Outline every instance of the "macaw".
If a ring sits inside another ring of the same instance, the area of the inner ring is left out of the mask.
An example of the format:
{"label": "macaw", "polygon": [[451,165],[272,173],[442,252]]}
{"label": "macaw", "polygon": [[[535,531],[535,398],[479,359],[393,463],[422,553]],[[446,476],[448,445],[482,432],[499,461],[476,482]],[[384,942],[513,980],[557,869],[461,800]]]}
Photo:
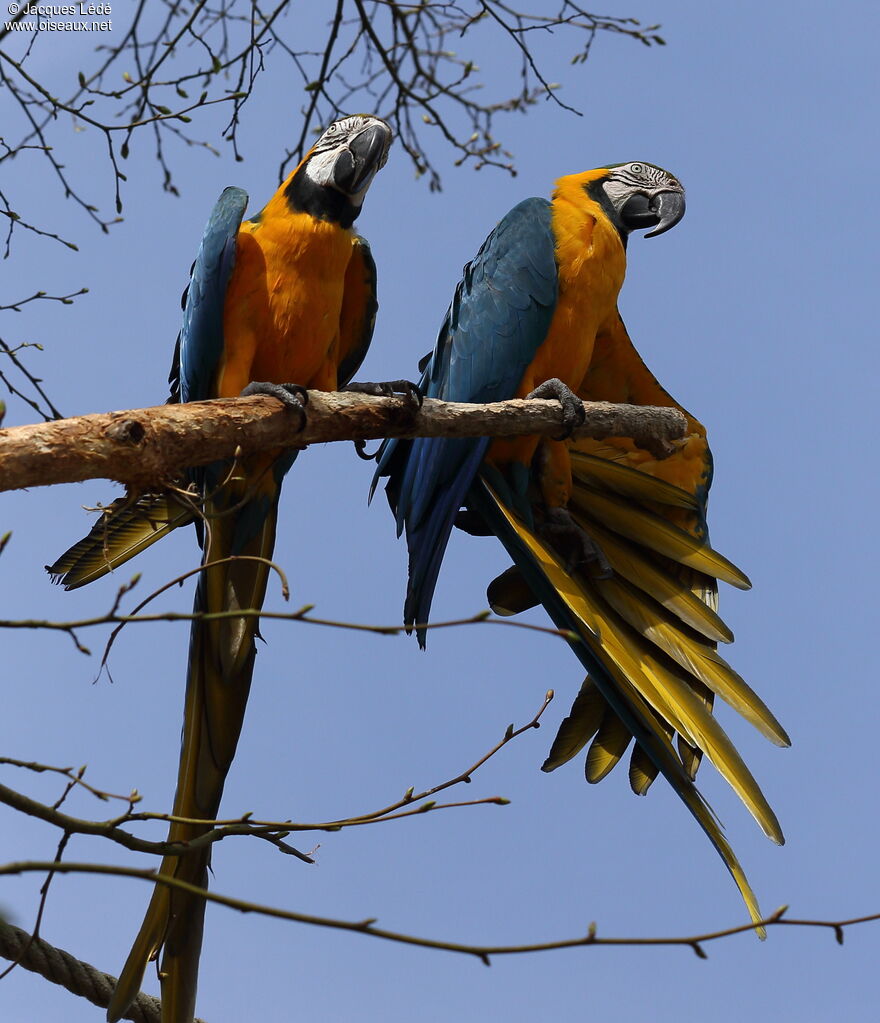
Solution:
{"label": "macaw", "polygon": [[571,431],[584,418],[582,399],[682,408],[662,389],[636,352],[618,312],[617,299],[625,274],[627,238],[633,230],[651,228],[648,237],[670,230],[684,215],[684,191],[676,177],[651,164],[632,161],[559,178],[551,201],[536,197],[521,202],[500,221],[463,273],[431,354],[421,365],[424,395],[453,402],[488,402],[520,397],[558,397],[563,407],[564,437],[390,440],[380,449],[373,490],[383,476],[399,534],[405,531],[409,562],[404,618],[422,645],[442,558],[454,524],[475,535],[496,535],[515,564],[491,584],[487,595],[495,613],[512,614],[542,603],[557,627],[565,632],[588,675],[542,769],[551,771],[574,756],[593,738],[586,760],[587,781],[600,781],[635,739],[629,778],[634,792],[644,794],[658,772],[664,776],[708,835],[736,882],[754,922],[761,918],[756,898],[718,822],[693,782],[703,752],[716,765],[772,840],[784,842],[779,822],[746,766],[711,712],[717,694],[777,744],[789,745],[788,735],[762,701],[716,652],[716,645],[734,638],[717,614],[717,578],[746,589],[750,584],[743,573],[709,546],[705,515],[713,465],[703,426],[687,412],[688,433],[665,460],[624,438],[571,440]]}
{"label": "macaw", "polygon": [[[370,344],[377,309],[375,265],[367,242],[351,230],[371,182],[386,161],[393,134],[385,122],[371,115],[352,115],[331,124],[259,214],[243,221],[248,196],[240,188],[226,188],[211,213],[185,295],[183,321],[171,375],[172,402],[261,393],[271,393],[304,415],[305,389],[353,389],[386,394],[390,385],[350,383]],[[48,568],[68,589],[80,586],[115,568],[177,526],[195,519],[204,556],[194,604],[196,613],[261,608],[273,551],[280,487],[298,452],[286,448],[189,472],[201,499],[199,513],[169,494],[115,502],[89,535]],[[191,633],[181,754],[173,816],[204,822],[216,819],[225,780],[239,739],[253,671],[259,620],[253,616],[194,622]],[[155,888],[142,926],[124,966],[107,1015],[112,1023],[123,1015],[140,988],[146,965],[164,945],[161,973],[162,1023],[192,1023],[205,907],[204,899],[159,884]],[[185,855],[164,857],[159,873],[206,888],[211,847]],[[210,830],[210,823],[171,823],[167,841],[185,843]]]}

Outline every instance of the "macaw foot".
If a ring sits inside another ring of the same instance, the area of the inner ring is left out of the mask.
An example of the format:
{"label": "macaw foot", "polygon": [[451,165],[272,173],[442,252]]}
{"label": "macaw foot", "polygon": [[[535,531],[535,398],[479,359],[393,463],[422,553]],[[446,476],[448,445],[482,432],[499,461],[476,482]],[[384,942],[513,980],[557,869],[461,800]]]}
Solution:
{"label": "macaw foot", "polygon": [[562,406],[563,418],[563,433],[555,440],[565,440],[572,434],[575,429],[585,422],[586,414],[583,403],[571,389],[558,378],[551,378],[541,384],[525,397],[530,398],[557,399]]}
{"label": "macaw foot", "polygon": [[613,573],[611,566],[599,545],[576,523],[567,509],[560,507],[546,509],[545,518],[538,531],[541,536],[551,542],[555,549],[564,556],[566,572],[571,573],[583,566],[595,565],[597,578],[609,578]]}
{"label": "macaw foot", "polygon": [[344,391],[382,397],[393,397],[400,395],[417,408],[422,406],[424,396],[419,386],[409,380],[402,379],[380,382],[351,382],[340,389]]}
{"label": "macaw foot", "polygon": [[[353,381],[340,389],[345,392],[358,393],[382,397],[393,397],[400,395],[404,397],[413,411],[421,408],[424,397],[420,387],[409,380],[402,379],[382,382],[357,382]],[[366,452],[366,441],[357,439],[353,441],[358,457],[370,461],[375,460],[380,449],[372,453]]]}
{"label": "macaw foot", "polygon": [[356,453],[359,458],[368,461],[376,461],[382,448],[381,442],[377,449],[373,452],[368,452],[366,446],[368,441],[361,439],[354,439],[352,442],[355,448]]}
{"label": "macaw foot", "polygon": [[242,397],[258,395],[269,395],[278,399],[286,408],[297,411],[299,418],[298,432],[302,431],[306,423],[306,407],[308,403],[308,391],[303,387],[293,383],[277,384],[270,382],[251,382],[241,392]]}

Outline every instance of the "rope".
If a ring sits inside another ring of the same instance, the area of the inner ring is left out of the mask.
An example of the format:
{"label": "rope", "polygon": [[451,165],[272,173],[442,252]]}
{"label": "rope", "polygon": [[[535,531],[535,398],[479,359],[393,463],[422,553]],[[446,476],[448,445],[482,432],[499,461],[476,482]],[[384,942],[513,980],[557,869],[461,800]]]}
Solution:
{"label": "rope", "polygon": [[[0,955],[35,973],[102,1008],[108,1007],[116,982],[116,978],[86,963],[80,961],[69,953],[53,946],[41,938],[34,938],[27,932],[0,920]],[[160,1023],[160,1000],[141,991],[123,1016],[135,1023]],[[200,1019],[193,1023],[204,1023]]]}

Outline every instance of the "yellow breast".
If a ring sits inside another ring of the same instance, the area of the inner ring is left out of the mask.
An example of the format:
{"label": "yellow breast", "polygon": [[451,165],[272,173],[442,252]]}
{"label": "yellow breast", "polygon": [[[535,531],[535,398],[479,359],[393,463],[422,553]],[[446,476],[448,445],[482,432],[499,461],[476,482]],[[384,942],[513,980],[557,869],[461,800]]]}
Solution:
{"label": "yellow breast", "polygon": [[619,235],[602,210],[584,189],[590,178],[589,174],[568,176],[558,180],[553,199],[552,216],[559,280],[559,296],[553,320],[546,340],[535,360],[533,374],[538,384],[548,376],[557,376],[572,388],[576,388],[589,367],[597,334],[616,313],[617,298],[624,279],[626,266],[625,251]]}
{"label": "yellow breast", "polygon": [[[620,236],[601,208],[588,194],[585,187],[599,171],[560,178],[556,183],[551,210],[559,286],[557,306],[547,335],[524,375],[515,397],[524,397],[547,379],[557,378],[574,390],[578,389],[590,365],[597,335],[617,316],[617,297],[625,275],[625,252]],[[487,457],[496,464],[516,461],[529,465],[537,445],[536,436],[493,441]],[[570,482],[566,459],[560,450],[558,456],[560,484],[553,487],[559,494],[550,504],[564,504]]]}
{"label": "yellow breast", "polygon": [[336,225],[288,209],[280,188],[257,221],[243,223],[238,236],[236,263],[227,291],[224,313],[224,357],[218,372],[217,389],[218,396],[236,396],[249,381],[290,382],[323,389],[334,389],[345,274],[352,252],[354,234]]}

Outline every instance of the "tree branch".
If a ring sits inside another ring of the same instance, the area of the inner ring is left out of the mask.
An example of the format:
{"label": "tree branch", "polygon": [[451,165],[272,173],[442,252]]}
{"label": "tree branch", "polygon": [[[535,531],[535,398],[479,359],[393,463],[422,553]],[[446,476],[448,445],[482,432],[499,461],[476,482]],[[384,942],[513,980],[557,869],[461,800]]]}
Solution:
{"label": "tree branch", "polygon": [[[350,393],[310,391],[306,428],[296,433],[294,417],[273,398],[261,397],[227,399],[90,415],[0,430],[0,491],[105,477],[140,488],[158,487],[179,480],[182,470],[236,455],[337,440],[425,436],[469,437],[526,435],[559,436],[563,425],[559,402],[539,399],[480,404],[455,404],[426,399],[421,410],[405,399],[373,397]],[[674,450],[670,442],[683,436],[687,422],[677,409],[586,402],[587,420],[574,436],[628,436],[660,458]]]}
{"label": "tree branch", "polygon": [[150,870],[95,863],[51,862],[29,861],[0,865],[0,876],[19,875],[34,872],[51,872],[136,878],[192,894],[212,903],[242,912],[332,929],[350,931],[393,942],[429,949],[449,951],[480,959],[487,966],[493,956],[517,955],[589,946],[678,946],[690,948],[700,959],[708,959],[704,944],[754,930],[759,927],[786,926],[832,930],[838,943],[843,944],[844,930],[848,927],[880,920],[880,914],[870,914],[838,921],[784,918],[788,908],[784,905],[760,921],[745,923],[697,935],[642,937],[638,936],[598,937],[596,923],[589,923],[585,934],[547,941],[518,944],[481,945],[423,937],[376,927],[377,919],[346,920],[301,913],[230,897],[203,889],[177,878]]}
{"label": "tree branch", "polygon": [[[64,131],[69,120],[91,129],[93,139],[107,154],[117,215],[122,207],[122,187],[129,178],[120,161],[128,159],[132,138],[146,127],[152,133],[164,190],[178,195],[173,169],[176,144],[201,147],[216,154],[217,128],[205,114],[211,104],[231,103],[234,111],[219,136],[232,143],[235,160],[242,160],[238,136],[242,111],[269,62],[286,68],[293,96],[300,95],[301,130],[283,157],[279,176],[302,159],[317,131],[347,110],[376,110],[392,123],[403,150],[434,191],[440,188],[440,175],[429,139],[437,135],[453,150],[455,165],[494,166],[515,174],[514,158],[495,134],[495,122],[504,114],[527,111],[546,99],[578,113],[557,97],[559,86],[529,47],[535,33],[560,35],[551,65],[584,63],[600,32],[627,37],[646,46],[664,45],[655,25],[643,25],[633,18],[589,13],[574,0],[527,4],[516,11],[504,0],[435,0],[413,4],[390,0],[335,0],[323,27],[305,28],[292,0],[226,0],[221,4],[172,0],[149,4],[141,0],[124,14],[114,13],[115,32],[75,76],[62,62],[33,62],[32,50],[44,33],[7,31],[24,16],[26,4],[0,28],[0,86],[12,101],[0,146],[0,162],[25,152],[47,162],[63,193],[105,232],[120,218],[101,211],[66,167]],[[499,84],[482,74],[476,56],[485,45],[514,56]],[[9,231],[19,227],[70,245],[67,240],[20,217],[14,197],[0,193],[0,214],[10,217]],[[94,163],[83,187],[94,188]]]}
{"label": "tree branch", "polygon": [[[508,805],[509,799],[495,796],[451,803],[440,803],[430,798],[448,789],[471,782],[477,771],[511,742],[526,732],[540,727],[540,720],[553,698],[553,690],[545,694],[541,706],[528,722],[518,727],[509,724],[500,739],[467,768],[448,779],[418,792],[411,786],[401,796],[382,808],[332,820],[313,823],[255,820],[250,813],[228,820],[206,820],[149,812],[135,812],[133,808],[140,797],[135,790],[129,797],[117,796],[85,786],[98,799],[114,798],[128,802],[128,810],[110,820],[98,821],[76,818],[59,811],[59,801],[50,807],[0,783],[0,803],[61,829],[66,836],[75,835],[97,836],[108,839],[131,850],[163,856],[185,855],[231,836],[251,836],[268,840],[282,851],[310,863],[315,862],[310,856],[300,853],[282,841],[292,833],[317,831],[338,832],[347,828],[385,822],[439,810],[481,805]],[[156,842],[138,838],[124,829],[125,825],[145,821],[160,821],[203,825],[212,829],[194,839],[180,842]],[[0,757],[0,764],[21,767],[38,773],[51,772],[64,775],[69,781],[65,796],[73,785],[85,785],[82,779],[85,769],[61,768]]]}

